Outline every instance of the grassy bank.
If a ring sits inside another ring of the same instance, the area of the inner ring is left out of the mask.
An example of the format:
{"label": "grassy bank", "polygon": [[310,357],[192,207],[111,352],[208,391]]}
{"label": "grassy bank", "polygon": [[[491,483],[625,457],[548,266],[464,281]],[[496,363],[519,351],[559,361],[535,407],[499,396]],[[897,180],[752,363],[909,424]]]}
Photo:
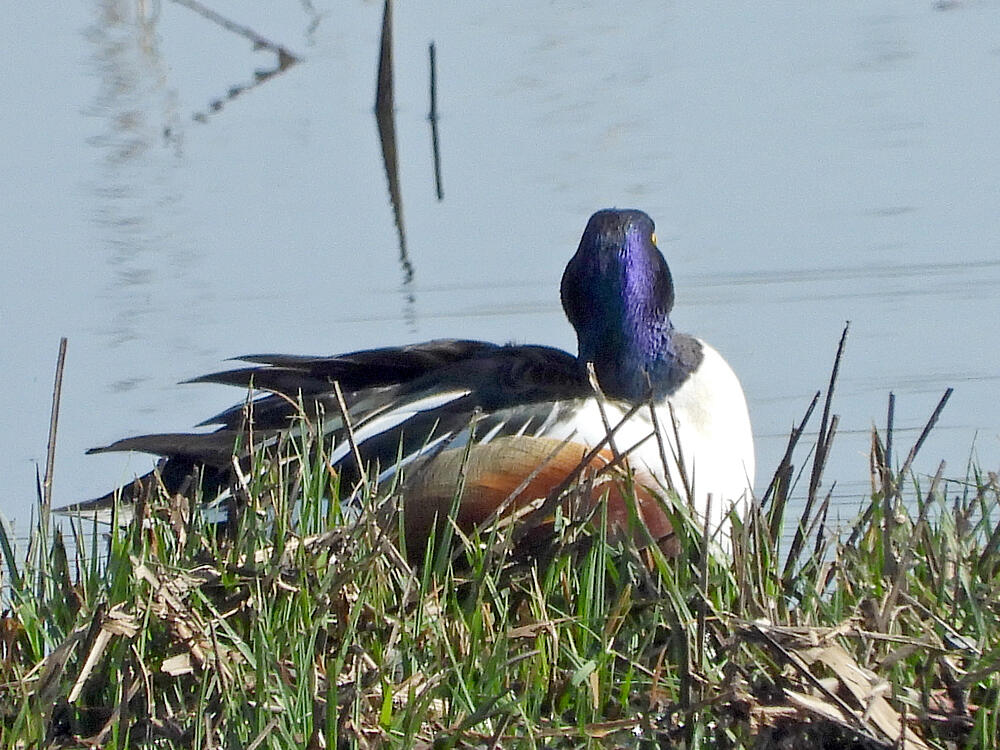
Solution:
{"label": "grassy bank", "polygon": [[[349,520],[323,497],[337,496],[337,478],[307,437],[282,449],[301,460],[281,465],[262,457],[240,486],[234,524],[215,527],[184,498],[153,497],[137,512],[143,522],[64,540],[71,524],[42,515],[28,551],[15,554],[6,538],[1,540],[9,601],[0,618],[0,742],[5,747],[411,747],[592,746],[766,748],[996,747],[1000,714],[997,671],[1000,667],[998,487],[994,477],[952,482],[912,477],[906,457],[895,472],[891,434],[873,437],[871,502],[850,529],[827,529],[821,467],[837,424],[826,408],[817,445],[797,446],[797,431],[766,495],[745,519],[735,519],[731,555],[714,554],[682,507],[671,511],[682,552],[676,560],[630,540],[610,545],[601,516],[571,523],[557,514],[541,557],[514,551],[511,525],[489,528],[470,540],[449,529],[419,564],[411,564],[395,543],[398,520],[392,488],[366,488],[365,513]],[[783,518],[787,497],[795,485],[809,499],[802,519]],[[791,521],[799,529],[788,549],[781,549],[782,528]]]}

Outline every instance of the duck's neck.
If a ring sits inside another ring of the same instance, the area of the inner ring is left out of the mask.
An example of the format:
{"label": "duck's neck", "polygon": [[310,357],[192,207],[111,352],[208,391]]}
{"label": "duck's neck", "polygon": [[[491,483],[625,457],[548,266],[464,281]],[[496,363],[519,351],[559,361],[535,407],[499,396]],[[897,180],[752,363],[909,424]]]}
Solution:
{"label": "duck's neck", "polygon": [[607,396],[633,403],[664,397],[673,391],[686,374],[674,348],[674,329],[667,315],[649,304],[649,297],[642,294],[627,294],[623,297],[609,297],[600,301],[594,300],[596,314],[590,322],[601,324],[578,328],[579,359],[584,363],[593,363],[600,387]]}

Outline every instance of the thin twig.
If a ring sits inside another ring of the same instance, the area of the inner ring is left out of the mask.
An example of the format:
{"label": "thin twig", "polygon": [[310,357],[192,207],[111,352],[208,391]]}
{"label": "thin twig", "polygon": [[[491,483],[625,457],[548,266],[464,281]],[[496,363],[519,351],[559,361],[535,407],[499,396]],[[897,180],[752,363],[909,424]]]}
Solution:
{"label": "thin twig", "polygon": [[343,394],[339,381],[334,381],[333,385],[338,405],[344,425],[345,434],[357,465],[362,486],[368,486],[368,481],[367,471],[362,459],[357,443],[356,443],[348,409]]}
{"label": "thin twig", "polygon": [[606,411],[606,399],[599,383],[594,363],[591,361],[586,362],[586,368],[590,386],[594,393],[599,412],[605,432],[608,438],[608,445],[611,450],[615,460],[619,460],[620,454],[614,441],[610,423]]}
{"label": "thin twig", "polygon": [[[689,507],[693,508],[695,504],[694,492],[695,488],[693,482],[689,479],[681,443],[678,424],[674,410],[673,403],[668,401],[668,409],[670,414],[676,449],[676,464],[686,496]],[[705,520],[707,526],[707,517]]]}
{"label": "thin twig", "polygon": [[673,485],[666,450],[665,440],[662,432],[660,426],[656,408],[651,399],[648,403],[651,421],[653,426],[654,434],[656,438],[658,450],[667,485],[669,491],[679,495],[676,488]]}

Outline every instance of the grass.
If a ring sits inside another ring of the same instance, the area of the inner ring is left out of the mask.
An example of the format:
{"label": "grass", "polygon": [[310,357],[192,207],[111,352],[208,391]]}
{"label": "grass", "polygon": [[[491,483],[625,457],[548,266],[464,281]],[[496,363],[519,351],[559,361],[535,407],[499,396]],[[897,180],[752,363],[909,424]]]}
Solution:
{"label": "grass", "polygon": [[[557,512],[543,554],[530,557],[511,543],[513,525],[492,526],[469,539],[450,527],[415,566],[399,551],[397,499],[392,487],[364,487],[361,516],[323,498],[338,497],[338,478],[308,435],[287,441],[280,450],[298,460],[281,464],[261,455],[241,479],[232,524],[215,526],[184,497],[152,496],[136,513],[141,522],[64,539],[66,524],[50,524],[43,512],[26,554],[19,556],[0,532],[8,600],[0,617],[0,744],[4,747],[574,747],[851,748],[995,747],[998,740],[1000,647],[1000,491],[995,478],[972,473],[964,481],[926,480],[892,468],[892,433],[872,435],[872,497],[854,525],[837,533],[826,526],[827,499],[818,494],[824,459],[837,428],[827,396],[818,444],[805,451],[796,430],[765,497],[743,518],[734,518],[731,555],[716,554],[680,503],[670,505],[682,552],[675,560],[627,539],[611,544],[602,517],[571,521]],[[781,543],[786,501],[800,472],[810,501],[787,550]],[[812,456],[798,471],[792,461],[801,452]]]}

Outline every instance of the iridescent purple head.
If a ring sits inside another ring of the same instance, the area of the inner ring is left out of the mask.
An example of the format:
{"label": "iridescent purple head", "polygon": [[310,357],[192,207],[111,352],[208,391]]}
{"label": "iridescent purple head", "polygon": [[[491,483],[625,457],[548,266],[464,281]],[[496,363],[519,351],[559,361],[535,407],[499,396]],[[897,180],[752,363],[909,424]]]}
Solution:
{"label": "iridescent purple head", "polygon": [[561,284],[561,298],[565,313],[577,332],[580,361],[593,362],[602,390],[609,396],[634,402],[667,394],[687,375],[673,350],[674,335],[669,316],[674,300],[672,277],[666,262],[656,246],[653,220],[642,211],[607,209],[596,213],[590,218],[577,251],[566,267]]}

